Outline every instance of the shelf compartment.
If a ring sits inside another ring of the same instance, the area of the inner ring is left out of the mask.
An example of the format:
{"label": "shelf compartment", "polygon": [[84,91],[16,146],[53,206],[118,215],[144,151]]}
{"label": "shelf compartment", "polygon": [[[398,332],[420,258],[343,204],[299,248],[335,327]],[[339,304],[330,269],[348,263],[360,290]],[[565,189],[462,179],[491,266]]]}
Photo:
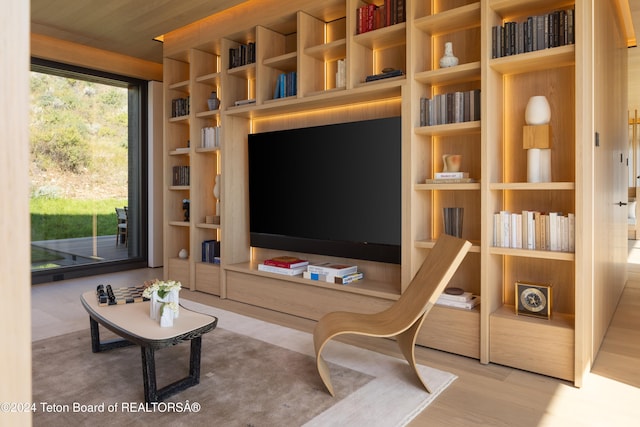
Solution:
{"label": "shelf compartment", "polygon": [[220,224],[199,223],[198,223],[196,225],[197,228],[206,229],[220,229]]}
{"label": "shelf compartment", "polygon": [[[398,297],[399,292],[395,292],[386,291],[369,290],[362,288],[356,288],[351,285],[339,285],[323,284],[297,277],[292,277],[262,272],[249,267],[248,263],[225,266],[226,297],[233,300],[295,315],[308,319],[317,320],[328,312],[337,311],[360,311],[367,310],[372,313],[388,309]],[[367,281],[371,286],[375,286],[375,282]],[[281,297],[286,294],[286,298]]]}
{"label": "shelf compartment", "polygon": [[199,147],[195,149],[196,153],[215,153],[220,151],[220,147]]}
{"label": "shelf compartment", "polygon": [[188,149],[179,149],[171,150],[168,154],[171,156],[188,156],[190,153],[190,151],[187,146],[186,148]]}
{"label": "shelf compartment", "polygon": [[470,310],[445,307],[435,305],[428,314],[417,338],[417,344],[440,350],[462,355],[473,358],[479,359],[480,351],[480,305]]}
{"label": "shelf compartment", "polygon": [[263,60],[263,65],[283,71],[295,71],[297,68],[297,52],[291,52]]}
{"label": "shelf compartment", "polygon": [[168,224],[172,226],[181,227],[189,227],[190,225],[190,223],[186,221],[169,221]]}
{"label": "shelf compartment", "polygon": [[217,110],[209,110],[196,113],[196,117],[199,118],[209,118],[214,117],[220,114],[221,110],[219,109],[215,109]]}
{"label": "shelf compartment", "polygon": [[227,266],[226,269],[235,271],[268,278],[272,278],[284,281],[347,293],[351,293],[365,295],[390,300],[397,300],[400,295],[396,287],[390,283],[365,278],[356,282],[346,285],[340,285],[326,282],[304,279],[301,275],[297,276],[290,276],[266,272],[258,270],[257,263],[253,262],[237,264]]}
{"label": "shelf compartment", "polygon": [[481,129],[481,121],[472,121],[466,122],[449,124],[428,126],[415,127],[413,132],[417,135],[432,136],[450,136],[480,133]]}
{"label": "shelf compartment", "polygon": [[570,381],[574,379],[575,336],[574,327],[574,316],[561,313],[552,313],[552,318],[548,320],[516,315],[514,305],[504,305],[490,315],[490,362],[497,363]]}
{"label": "shelf compartment", "polygon": [[219,296],[221,293],[221,282],[220,278],[221,272],[220,266],[221,265],[201,262],[197,262],[195,265],[195,290],[202,292]]}
{"label": "shelf compartment", "polygon": [[539,190],[543,191],[556,190],[566,190],[568,191],[575,190],[575,182],[543,182],[539,183],[517,182],[512,183],[491,183],[489,187],[492,190],[521,190],[525,191],[532,190]]}
{"label": "shelf compartment", "polygon": [[478,2],[432,15],[425,16],[414,21],[416,28],[430,35],[440,35],[455,31],[459,31],[480,26],[481,20],[481,4]]}
{"label": "shelf compartment", "polygon": [[175,90],[188,91],[190,82],[189,80],[183,80],[185,81],[180,81],[169,85],[168,88],[171,90]]}
{"label": "shelf compartment", "polygon": [[256,73],[256,63],[250,63],[248,64],[232,68],[227,70],[227,74],[231,76],[241,77],[241,78],[249,80],[255,79]]}
{"label": "shelf compartment", "polygon": [[401,45],[406,43],[406,23],[404,22],[355,35],[353,39],[354,42],[369,49],[376,50],[384,49]]}
{"label": "shelf compartment", "polygon": [[167,276],[169,280],[173,280],[181,282],[182,287],[186,288],[190,288],[189,272],[190,268],[188,259],[173,258],[169,258],[168,261],[169,262]]}
{"label": "shelf compartment", "polygon": [[415,74],[414,79],[418,82],[425,84],[436,85],[445,85],[477,81],[481,80],[481,63],[477,61],[474,62],[463,64],[448,68],[442,68],[434,70],[420,72]]}
{"label": "shelf compartment", "polygon": [[355,89],[345,90],[338,90],[324,91],[317,95],[312,96],[298,97],[291,97],[283,99],[278,102],[240,107],[236,107],[225,110],[223,114],[251,118],[274,116],[287,113],[293,113],[298,112],[302,109],[309,110],[317,110],[325,108],[338,107],[372,101],[381,100],[388,100],[392,98],[399,98],[401,95],[401,89],[407,80],[401,80],[380,82],[378,85],[364,85]]}
{"label": "shelf compartment", "polygon": [[346,39],[342,39],[331,42],[306,48],[304,51],[304,54],[315,58],[327,62],[338,60],[346,57]]}
{"label": "shelf compartment", "polygon": [[492,59],[489,62],[490,67],[494,70],[503,74],[517,74],[554,69],[565,66],[570,66],[575,65],[575,45],[567,45],[562,46],[498,58]]}
{"label": "shelf compartment", "polygon": [[493,255],[500,255],[521,257],[530,258],[534,258],[554,260],[565,261],[575,261],[575,252],[548,251],[527,249],[507,248],[491,246],[489,252]]}
{"label": "shelf compartment", "polygon": [[175,123],[179,122],[183,123],[187,123],[189,119],[189,117],[188,115],[185,115],[181,116],[173,117],[169,118],[169,122],[171,123]]}
{"label": "shelf compartment", "polygon": [[425,184],[415,184],[414,189],[418,191],[454,191],[473,190],[477,190],[479,191],[481,187],[479,181],[474,183],[453,183],[431,184],[433,183]]}
{"label": "shelf compartment", "polygon": [[202,83],[217,86],[219,85],[221,76],[221,73],[217,72],[213,72],[215,73],[211,73],[204,75],[196,77],[195,81],[199,83]]}
{"label": "shelf compartment", "polygon": [[522,14],[532,14],[537,11],[553,10],[571,6],[576,2],[569,0],[491,0],[489,5],[492,10],[504,17],[510,17]]}
{"label": "shelf compartment", "polygon": [[[435,246],[436,240],[416,240],[413,245],[417,248],[426,249],[431,249]],[[469,251],[469,252],[474,253],[481,253],[480,245],[480,241],[469,240],[473,244]]]}

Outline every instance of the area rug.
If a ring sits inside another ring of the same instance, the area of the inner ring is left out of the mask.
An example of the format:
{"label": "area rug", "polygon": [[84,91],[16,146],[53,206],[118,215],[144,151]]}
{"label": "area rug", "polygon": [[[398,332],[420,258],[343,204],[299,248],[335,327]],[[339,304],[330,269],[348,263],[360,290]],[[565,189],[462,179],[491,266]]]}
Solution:
{"label": "area rug", "polygon": [[[419,367],[433,390],[431,395],[422,389],[405,361],[338,342],[330,342],[323,353],[330,365],[336,396],[332,398],[325,390],[315,368],[312,338],[310,334],[189,301],[182,301],[188,308],[219,317],[218,328],[203,336],[200,384],[171,397],[161,404],[144,405],[140,349],[134,346],[93,354],[90,349],[89,329],[38,341],[33,343],[33,400],[36,410],[33,416],[33,426],[54,426],[85,425],[193,426],[201,425],[259,427],[264,426],[400,426],[405,425],[430,403],[455,379],[455,375],[424,366]],[[157,380],[160,387],[188,375],[189,344],[183,344],[156,351]]]}

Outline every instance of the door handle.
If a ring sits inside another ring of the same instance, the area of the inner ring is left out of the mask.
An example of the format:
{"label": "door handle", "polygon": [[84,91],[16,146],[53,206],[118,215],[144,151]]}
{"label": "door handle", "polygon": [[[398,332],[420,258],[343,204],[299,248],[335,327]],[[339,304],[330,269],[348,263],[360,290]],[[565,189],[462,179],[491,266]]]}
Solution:
{"label": "door handle", "polygon": [[627,203],[620,201],[619,200],[618,204],[620,207],[623,206],[627,205]]}

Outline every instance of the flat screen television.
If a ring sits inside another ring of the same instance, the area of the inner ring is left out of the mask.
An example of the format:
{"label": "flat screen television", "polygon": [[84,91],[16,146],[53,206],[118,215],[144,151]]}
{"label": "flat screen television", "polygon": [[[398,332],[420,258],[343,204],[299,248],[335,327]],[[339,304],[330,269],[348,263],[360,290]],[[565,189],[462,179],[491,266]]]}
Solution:
{"label": "flat screen television", "polygon": [[248,160],[250,219],[250,245],[256,247],[399,264],[401,243],[401,130],[400,117],[387,118],[252,134],[248,134]]}

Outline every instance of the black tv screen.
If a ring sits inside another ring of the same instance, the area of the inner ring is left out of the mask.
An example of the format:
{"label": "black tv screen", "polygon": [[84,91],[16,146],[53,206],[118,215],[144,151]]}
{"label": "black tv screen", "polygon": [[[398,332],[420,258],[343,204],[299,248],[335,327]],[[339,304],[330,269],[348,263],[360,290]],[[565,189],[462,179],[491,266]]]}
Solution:
{"label": "black tv screen", "polygon": [[400,117],[387,118],[270,132],[248,134],[248,145],[250,224],[250,245],[257,247],[400,264],[401,224],[401,132]]}

